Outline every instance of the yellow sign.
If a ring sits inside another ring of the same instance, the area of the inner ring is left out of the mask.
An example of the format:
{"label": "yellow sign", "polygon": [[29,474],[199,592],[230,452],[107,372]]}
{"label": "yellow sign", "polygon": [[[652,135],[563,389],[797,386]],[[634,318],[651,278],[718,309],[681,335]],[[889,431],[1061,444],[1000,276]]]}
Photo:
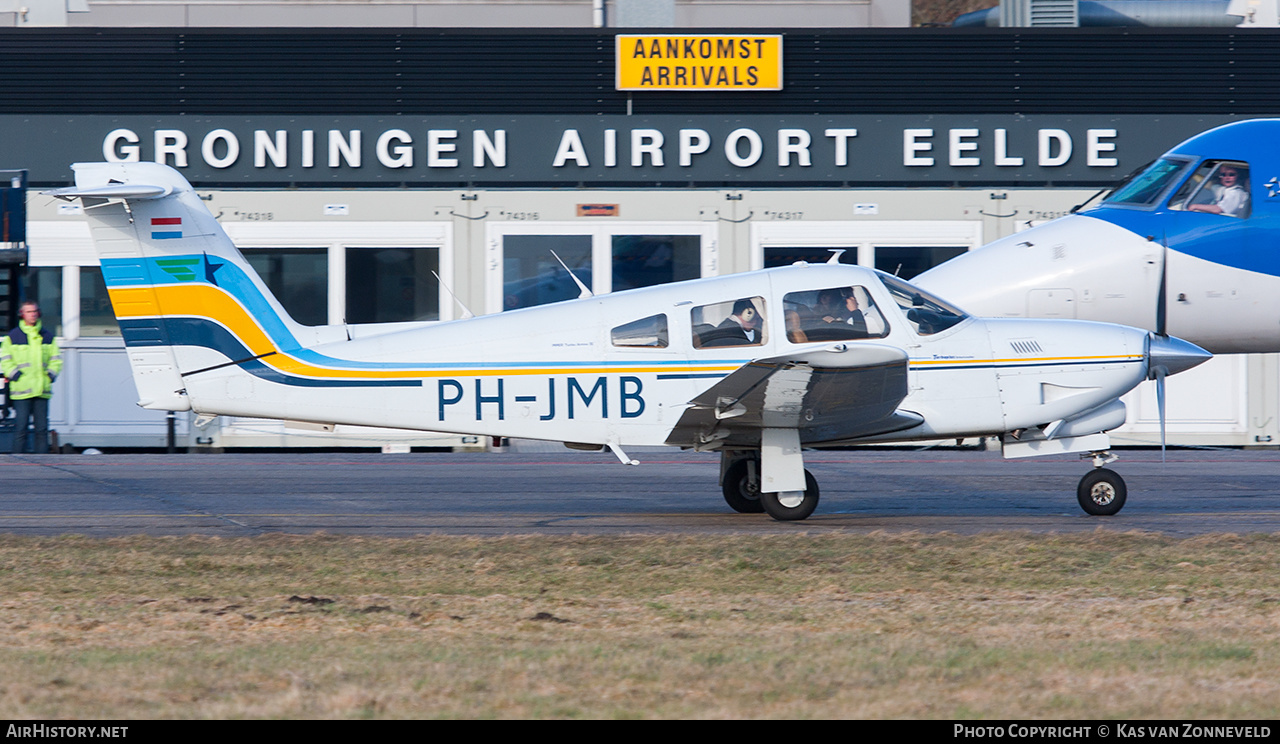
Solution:
{"label": "yellow sign", "polygon": [[782,90],[782,37],[778,35],[667,36],[663,35],[617,35],[616,40],[616,89],[621,90],[697,90]]}

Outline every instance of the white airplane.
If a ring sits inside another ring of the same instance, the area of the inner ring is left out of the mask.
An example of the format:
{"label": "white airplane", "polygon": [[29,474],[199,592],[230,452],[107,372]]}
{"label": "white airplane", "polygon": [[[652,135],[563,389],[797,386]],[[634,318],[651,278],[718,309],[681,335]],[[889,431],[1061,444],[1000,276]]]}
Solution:
{"label": "white airplane", "polygon": [[1118,186],[1097,206],[1015,234],[950,260],[914,278],[912,282],[985,317],[1074,318],[1119,323],[1177,336],[1217,353],[1280,352],[1280,184],[1280,118],[1235,122],[1201,133],[1180,144]]}
{"label": "white airplane", "polygon": [[548,440],[612,452],[624,463],[635,464],[623,448],[658,444],[720,452],[723,497],[738,512],[766,512],[778,520],[806,519],[818,504],[819,488],[803,462],[802,448],[990,436],[1002,437],[1006,458],[1083,451],[1096,467],[1080,481],[1077,497],[1087,513],[1114,514],[1123,506],[1127,490],[1119,475],[1101,466],[1113,460],[1106,431],[1125,421],[1121,396],[1150,376],[1172,374],[1199,364],[1211,355],[1186,342],[1123,326],[1073,321],[977,319],[897,278],[858,266],[815,264],[675,283],[443,323],[302,326],[288,316],[181,175],[167,166],[148,163],[75,164],[76,186],[48,193],[83,202],[143,408],[265,418],[324,425],[349,424]]}

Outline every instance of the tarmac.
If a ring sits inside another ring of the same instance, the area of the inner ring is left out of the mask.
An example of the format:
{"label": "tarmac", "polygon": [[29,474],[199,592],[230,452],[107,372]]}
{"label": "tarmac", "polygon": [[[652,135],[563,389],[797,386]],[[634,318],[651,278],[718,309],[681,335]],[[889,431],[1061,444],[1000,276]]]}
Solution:
{"label": "tarmac", "polygon": [[1119,450],[1120,460],[1108,466],[1126,478],[1129,491],[1126,508],[1113,517],[1090,517],[1076,504],[1076,484],[1092,466],[1073,455],[1005,461],[998,453],[975,449],[807,451],[806,464],[820,483],[821,501],[813,516],[801,522],[779,523],[762,514],[737,514],[724,504],[718,484],[718,455],[663,448],[627,450],[641,465],[623,466],[612,454],[572,451],[557,445],[536,445],[483,453],[345,453],[0,455],[0,534],[112,537],[131,535],[251,536],[270,533],[405,536],[436,534],[495,535],[685,534],[912,531],[970,534],[1001,530],[1060,533],[1099,530],[1158,532],[1178,536],[1280,532],[1280,452],[1269,450],[1170,450],[1163,464],[1159,450]]}

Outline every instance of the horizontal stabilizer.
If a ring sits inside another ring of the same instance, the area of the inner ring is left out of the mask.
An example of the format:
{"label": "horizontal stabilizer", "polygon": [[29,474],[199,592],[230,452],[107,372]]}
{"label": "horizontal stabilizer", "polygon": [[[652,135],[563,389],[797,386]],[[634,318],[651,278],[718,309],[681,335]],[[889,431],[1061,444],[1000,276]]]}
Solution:
{"label": "horizontal stabilizer", "polygon": [[111,183],[86,187],[71,187],[41,192],[47,195],[69,200],[76,198],[113,198],[136,199],[150,199],[161,198],[172,193],[172,187],[140,184]]}

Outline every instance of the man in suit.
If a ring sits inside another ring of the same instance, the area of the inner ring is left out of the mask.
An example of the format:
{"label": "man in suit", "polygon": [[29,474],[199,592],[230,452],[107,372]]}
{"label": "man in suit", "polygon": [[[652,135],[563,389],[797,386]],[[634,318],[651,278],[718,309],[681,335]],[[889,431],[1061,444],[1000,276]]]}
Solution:
{"label": "man in suit", "polygon": [[752,345],[761,343],[760,318],[751,299],[740,299],[734,303],[731,313],[716,328],[712,338],[705,341],[704,346],[723,346]]}

